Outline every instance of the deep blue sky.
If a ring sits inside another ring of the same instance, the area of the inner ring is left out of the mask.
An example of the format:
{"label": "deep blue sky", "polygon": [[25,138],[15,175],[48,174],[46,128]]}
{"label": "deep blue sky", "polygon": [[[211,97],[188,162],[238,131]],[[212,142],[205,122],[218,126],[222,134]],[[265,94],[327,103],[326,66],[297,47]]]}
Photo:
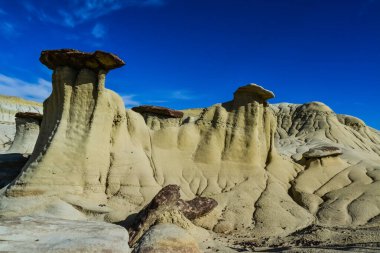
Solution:
{"label": "deep blue sky", "polygon": [[0,93],[21,96],[41,101],[49,94],[51,71],[38,62],[40,51],[45,49],[74,48],[86,51],[103,50],[115,53],[128,63],[123,68],[109,72],[106,86],[123,96],[128,108],[137,104],[152,104],[176,108],[203,107],[219,102],[230,100],[236,88],[251,82],[257,83],[274,92],[277,96],[270,103],[286,102],[301,103],[312,101],[322,101],[338,113],[350,114],[361,118],[369,125],[380,129],[379,97],[380,93],[380,0],[120,0],[70,0],[64,1],[0,0]]}

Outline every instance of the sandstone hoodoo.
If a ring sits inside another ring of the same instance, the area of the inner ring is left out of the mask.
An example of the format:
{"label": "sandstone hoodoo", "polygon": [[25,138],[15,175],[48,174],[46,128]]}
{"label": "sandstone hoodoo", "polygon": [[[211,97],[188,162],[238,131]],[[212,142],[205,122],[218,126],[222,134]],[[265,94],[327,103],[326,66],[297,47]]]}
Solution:
{"label": "sandstone hoodoo", "polygon": [[118,95],[104,87],[106,71],[122,66],[124,62],[114,55],[98,51],[94,53],[85,53],[74,50],[63,50],[42,51],[40,61],[53,70],[53,87],[52,94],[44,102],[44,120],[41,126],[41,130],[33,153],[30,159],[23,169],[19,177],[7,190],[7,195],[11,196],[50,193],[92,194],[95,198],[106,199],[105,192],[108,171],[111,166],[111,152],[113,157],[118,155],[111,150],[121,139],[110,143],[111,132],[119,132],[120,125],[125,119],[125,108],[122,100]]}
{"label": "sandstone hoodoo", "polygon": [[247,104],[252,102],[255,101],[262,103],[270,99],[275,97],[274,93],[256,84],[251,83],[245,86],[240,87],[235,91],[234,96],[234,107],[236,108],[239,106]]}
{"label": "sandstone hoodoo", "polygon": [[0,152],[6,152],[10,147],[14,139],[16,131],[15,123],[15,114],[19,112],[23,112],[42,113],[42,104],[36,102],[30,101],[15,97],[5,96],[0,95]]}
{"label": "sandstone hoodoo", "polygon": [[42,119],[42,114],[30,112],[19,112],[15,114],[16,128],[16,132],[14,140],[11,146],[7,152],[10,153],[31,154],[33,150],[40,131],[40,127]]}
{"label": "sandstone hoodoo", "polygon": [[164,107],[157,106],[143,105],[144,106],[133,107],[132,110],[136,112],[141,113],[142,115],[146,114],[157,115],[165,117],[176,118],[182,118],[184,114],[182,111],[179,111]]}

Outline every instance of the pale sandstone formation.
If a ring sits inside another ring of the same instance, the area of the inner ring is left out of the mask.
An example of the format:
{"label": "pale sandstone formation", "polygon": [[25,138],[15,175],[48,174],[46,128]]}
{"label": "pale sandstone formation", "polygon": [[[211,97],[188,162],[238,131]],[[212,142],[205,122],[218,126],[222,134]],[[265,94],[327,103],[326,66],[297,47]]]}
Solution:
{"label": "pale sandstone formation", "polygon": [[[19,177],[8,187],[0,201],[0,215],[9,216],[35,214],[76,219],[97,219],[115,222],[130,220],[150,202],[160,189],[171,184],[179,185],[185,201],[201,196],[215,199],[219,205],[205,216],[198,217],[191,222],[180,212],[164,214],[166,223],[179,219],[190,232],[196,225],[219,233],[238,234],[258,238],[284,236],[314,224],[327,227],[340,226],[354,227],[361,226],[379,226],[380,133],[357,119],[349,116],[337,115],[327,106],[319,102],[313,102],[301,105],[289,104],[268,105],[267,99],[274,97],[273,93],[257,85],[248,85],[238,89],[233,100],[201,109],[183,110],[183,117],[169,117],[150,113],[142,115],[132,110],[125,111],[121,97],[104,87],[105,70],[99,69],[100,63],[93,68],[94,54],[75,53],[66,55],[67,51],[52,52],[53,60],[47,60],[49,66],[55,68],[53,76],[53,92],[44,104],[44,120],[34,152]],[[321,147],[335,147],[339,149],[339,153],[305,157],[304,153],[315,151]],[[116,62],[113,66],[119,62],[114,55],[104,57]],[[57,62],[64,62],[67,66],[54,67]],[[88,63],[77,63],[86,59],[90,59]],[[64,61],[56,60],[60,54]]]}
{"label": "pale sandstone formation", "polygon": [[0,221],[0,252],[23,252],[27,253],[52,252],[106,252],[129,253],[130,249],[128,245],[128,234],[126,230],[119,226],[103,222],[85,221],[74,221],[42,217],[29,217],[8,218],[2,218]]}
{"label": "pale sandstone formation", "polygon": [[138,246],[134,249],[134,253],[201,253],[197,241],[185,230],[175,225],[171,224],[159,224],[154,226],[148,231],[144,235],[140,241]]}
{"label": "pale sandstone formation", "polygon": [[[367,127],[362,121],[350,116],[336,115],[332,110],[322,103],[315,102],[303,105],[281,104],[272,107],[277,116],[278,126],[276,136],[276,145],[280,153],[286,156],[290,156],[299,163],[304,166],[298,175],[292,182],[292,186],[289,192],[294,199],[316,217],[316,223],[326,226],[353,226],[375,224],[380,214],[380,204],[378,200],[380,196],[379,180],[380,176],[380,136],[377,130]],[[300,158],[306,151],[321,146],[332,146],[340,149],[336,156],[328,156],[317,159],[312,159],[304,164]]]}
{"label": "pale sandstone formation", "polygon": [[0,95],[0,152],[4,152],[4,151],[8,150],[14,139],[16,131],[15,122],[15,114],[18,112],[27,112],[42,113],[42,104],[36,102],[30,101],[15,97],[8,96],[4,96]]}
{"label": "pale sandstone formation", "polygon": [[26,113],[19,112],[15,114],[16,120],[16,134],[11,146],[7,151],[7,153],[31,154],[34,148],[37,139],[39,134],[42,118],[42,114],[26,112]]}

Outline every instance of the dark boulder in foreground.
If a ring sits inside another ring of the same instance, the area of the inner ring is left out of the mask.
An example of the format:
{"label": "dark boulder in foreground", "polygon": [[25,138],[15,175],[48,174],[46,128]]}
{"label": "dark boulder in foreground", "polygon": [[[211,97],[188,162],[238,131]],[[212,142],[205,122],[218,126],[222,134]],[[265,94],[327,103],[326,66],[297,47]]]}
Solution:
{"label": "dark boulder in foreground", "polygon": [[168,185],[160,190],[152,200],[144,209],[139,212],[133,222],[128,229],[130,233],[130,244],[132,245],[152,226],[163,220],[167,221],[176,220],[185,223],[210,213],[218,204],[213,198],[197,197],[192,200],[188,201],[180,199],[180,187],[176,185]]}

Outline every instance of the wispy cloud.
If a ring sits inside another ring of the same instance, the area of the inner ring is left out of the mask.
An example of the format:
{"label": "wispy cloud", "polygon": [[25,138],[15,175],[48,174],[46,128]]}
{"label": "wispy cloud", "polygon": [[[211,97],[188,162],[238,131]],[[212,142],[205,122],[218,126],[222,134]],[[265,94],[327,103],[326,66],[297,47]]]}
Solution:
{"label": "wispy cloud", "polygon": [[140,105],[140,102],[139,102],[135,100],[134,99],[135,95],[123,95],[121,96],[123,100],[126,107],[132,107]]}
{"label": "wispy cloud", "polygon": [[7,14],[4,10],[0,8],[0,15],[6,15]]}
{"label": "wispy cloud", "polygon": [[23,6],[28,12],[40,20],[57,24],[61,24],[68,27],[74,27],[79,24],[83,23],[88,20],[93,20],[106,15],[112,12],[133,6],[144,7],[160,6],[164,4],[166,0],[86,0],[82,1],[74,0],[70,0],[66,1],[64,7],[60,1],[55,0],[50,2],[56,2],[63,7],[54,11],[54,5],[47,5],[41,6],[33,5],[30,1],[23,4]]}
{"label": "wispy cloud", "polygon": [[103,38],[106,33],[106,29],[105,26],[99,23],[98,23],[93,27],[92,31],[92,35],[96,38],[98,39]]}
{"label": "wispy cloud", "polygon": [[11,23],[7,22],[1,22],[0,25],[0,32],[2,36],[6,38],[10,38],[14,37],[18,35],[18,31],[17,33],[15,26]]}
{"label": "wispy cloud", "polygon": [[39,78],[36,82],[30,82],[24,81],[20,79],[8,76],[0,73],[0,93],[3,95],[16,96],[34,100],[38,101],[42,101],[50,95],[51,91],[51,83],[43,78]]}
{"label": "wispy cloud", "polygon": [[191,91],[183,90],[176,90],[178,91],[173,91],[170,96],[170,98],[180,100],[191,100],[196,98],[197,97],[190,92]]}

